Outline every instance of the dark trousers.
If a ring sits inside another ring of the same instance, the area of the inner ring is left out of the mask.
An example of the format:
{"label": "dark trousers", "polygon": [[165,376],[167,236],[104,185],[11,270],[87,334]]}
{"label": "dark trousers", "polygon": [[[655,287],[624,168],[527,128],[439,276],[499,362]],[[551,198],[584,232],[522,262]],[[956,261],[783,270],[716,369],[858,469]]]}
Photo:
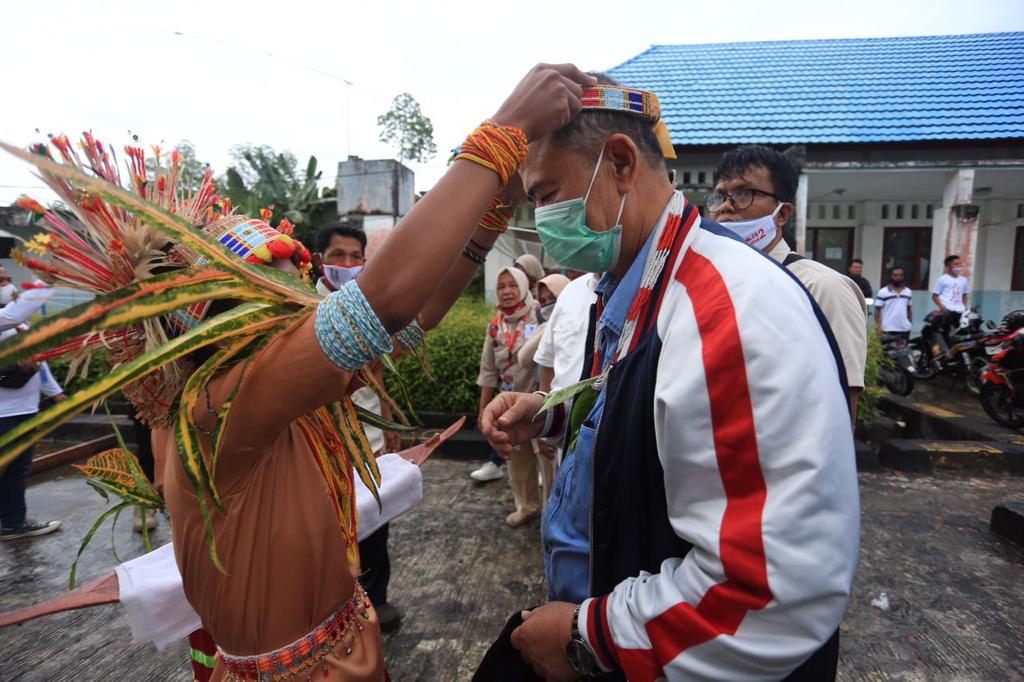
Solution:
{"label": "dark trousers", "polygon": [[359,543],[359,548],[362,572],[359,581],[374,606],[379,606],[387,602],[387,594],[391,571],[390,560],[387,547],[389,530],[390,525],[386,524]]}
{"label": "dark trousers", "polygon": [[[0,525],[4,528],[18,528],[25,522],[26,514],[26,493],[28,472],[32,463],[34,448],[29,448],[12,462],[0,475]],[[23,422],[35,416],[34,414],[28,414],[6,417],[0,417],[0,435],[13,429]]]}
{"label": "dark trousers", "polygon": [[151,430],[137,418],[133,416],[135,437],[137,448],[137,456],[143,472],[150,482],[156,484],[155,471],[155,462],[152,447],[152,441]]}

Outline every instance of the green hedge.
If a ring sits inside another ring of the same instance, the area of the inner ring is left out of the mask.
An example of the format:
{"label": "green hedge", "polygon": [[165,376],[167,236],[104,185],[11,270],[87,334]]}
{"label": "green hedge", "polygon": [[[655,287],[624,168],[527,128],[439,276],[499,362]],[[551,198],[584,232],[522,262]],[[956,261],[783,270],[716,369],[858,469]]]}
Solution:
{"label": "green hedge", "polygon": [[869,325],[867,338],[868,349],[864,375],[865,389],[859,398],[857,416],[858,422],[868,422],[880,415],[880,398],[888,392],[881,383],[881,368],[883,364],[892,364],[892,360],[881,343],[879,333],[875,325]]}
{"label": "green hedge", "polygon": [[[494,309],[481,298],[463,296],[448,314],[439,326],[427,335],[430,364],[437,383],[428,381],[414,357],[404,357],[398,366],[409,389],[412,405],[419,411],[454,413],[476,413],[479,402],[479,389],[476,383],[478,373],[481,348],[487,326],[494,314]],[[387,390],[398,401],[401,394],[392,375],[387,374]]]}
{"label": "green hedge", "polygon": [[68,373],[70,366],[69,360],[66,355],[49,360],[47,364],[56,380],[61,386],[66,394],[70,395],[82,387],[86,386],[110,371],[110,366],[104,350],[93,354],[90,360],[86,379],[81,378],[83,367],[77,368],[76,374],[69,378]]}

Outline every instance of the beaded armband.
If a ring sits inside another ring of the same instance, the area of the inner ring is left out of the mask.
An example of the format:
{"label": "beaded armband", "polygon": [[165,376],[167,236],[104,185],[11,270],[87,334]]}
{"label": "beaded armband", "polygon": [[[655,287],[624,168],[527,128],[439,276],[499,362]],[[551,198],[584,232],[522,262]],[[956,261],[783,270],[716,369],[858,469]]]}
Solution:
{"label": "beaded armband", "polygon": [[321,301],[316,308],[315,331],[320,347],[333,363],[348,371],[356,371],[380,356],[393,350],[391,338],[371,307],[356,282],[352,281],[344,285]]}
{"label": "beaded armband", "polygon": [[408,351],[418,347],[423,343],[426,333],[416,321],[413,322],[395,334],[395,338],[403,349]]}

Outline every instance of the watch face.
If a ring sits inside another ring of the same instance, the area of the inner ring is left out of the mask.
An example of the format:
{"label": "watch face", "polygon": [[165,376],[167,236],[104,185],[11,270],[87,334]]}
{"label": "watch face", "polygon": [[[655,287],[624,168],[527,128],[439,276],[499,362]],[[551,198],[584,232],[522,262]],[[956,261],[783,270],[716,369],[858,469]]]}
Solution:
{"label": "watch face", "polygon": [[584,642],[576,639],[571,639],[567,648],[567,656],[570,664],[574,671],[582,675],[587,675],[592,673],[594,667],[591,659],[591,655]]}

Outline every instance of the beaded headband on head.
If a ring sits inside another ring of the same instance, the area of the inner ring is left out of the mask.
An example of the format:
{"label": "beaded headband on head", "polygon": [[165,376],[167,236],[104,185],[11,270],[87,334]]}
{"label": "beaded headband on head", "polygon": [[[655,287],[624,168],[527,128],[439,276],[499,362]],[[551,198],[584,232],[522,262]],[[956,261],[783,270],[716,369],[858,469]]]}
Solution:
{"label": "beaded headband on head", "polygon": [[[242,215],[229,215],[213,222],[203,228],[203,232],[213,237],[232,252],[247,262],[259,265],[270,265],[277,258],[291,260],[305,277],[311,269],[311,256],[308,250],[301,242],[273,227],[263,220]],[[205,319],[211,303],[204,301],[166,315],[168,335],[173,338],[194,328]],[[203,256],[193,257],[182,254],[191,265],[201,265],[209,262]]]}
{"label": "beaded headband on head", "polygon": [[636,114],[650,122],[659,143],[663,156],[670,159],[676,158],[669,131],[661,119],[660,103],[656,94],[652,92],[628,87],[603,84],[584,88],[581,100],[583,110],[604,110]]}

